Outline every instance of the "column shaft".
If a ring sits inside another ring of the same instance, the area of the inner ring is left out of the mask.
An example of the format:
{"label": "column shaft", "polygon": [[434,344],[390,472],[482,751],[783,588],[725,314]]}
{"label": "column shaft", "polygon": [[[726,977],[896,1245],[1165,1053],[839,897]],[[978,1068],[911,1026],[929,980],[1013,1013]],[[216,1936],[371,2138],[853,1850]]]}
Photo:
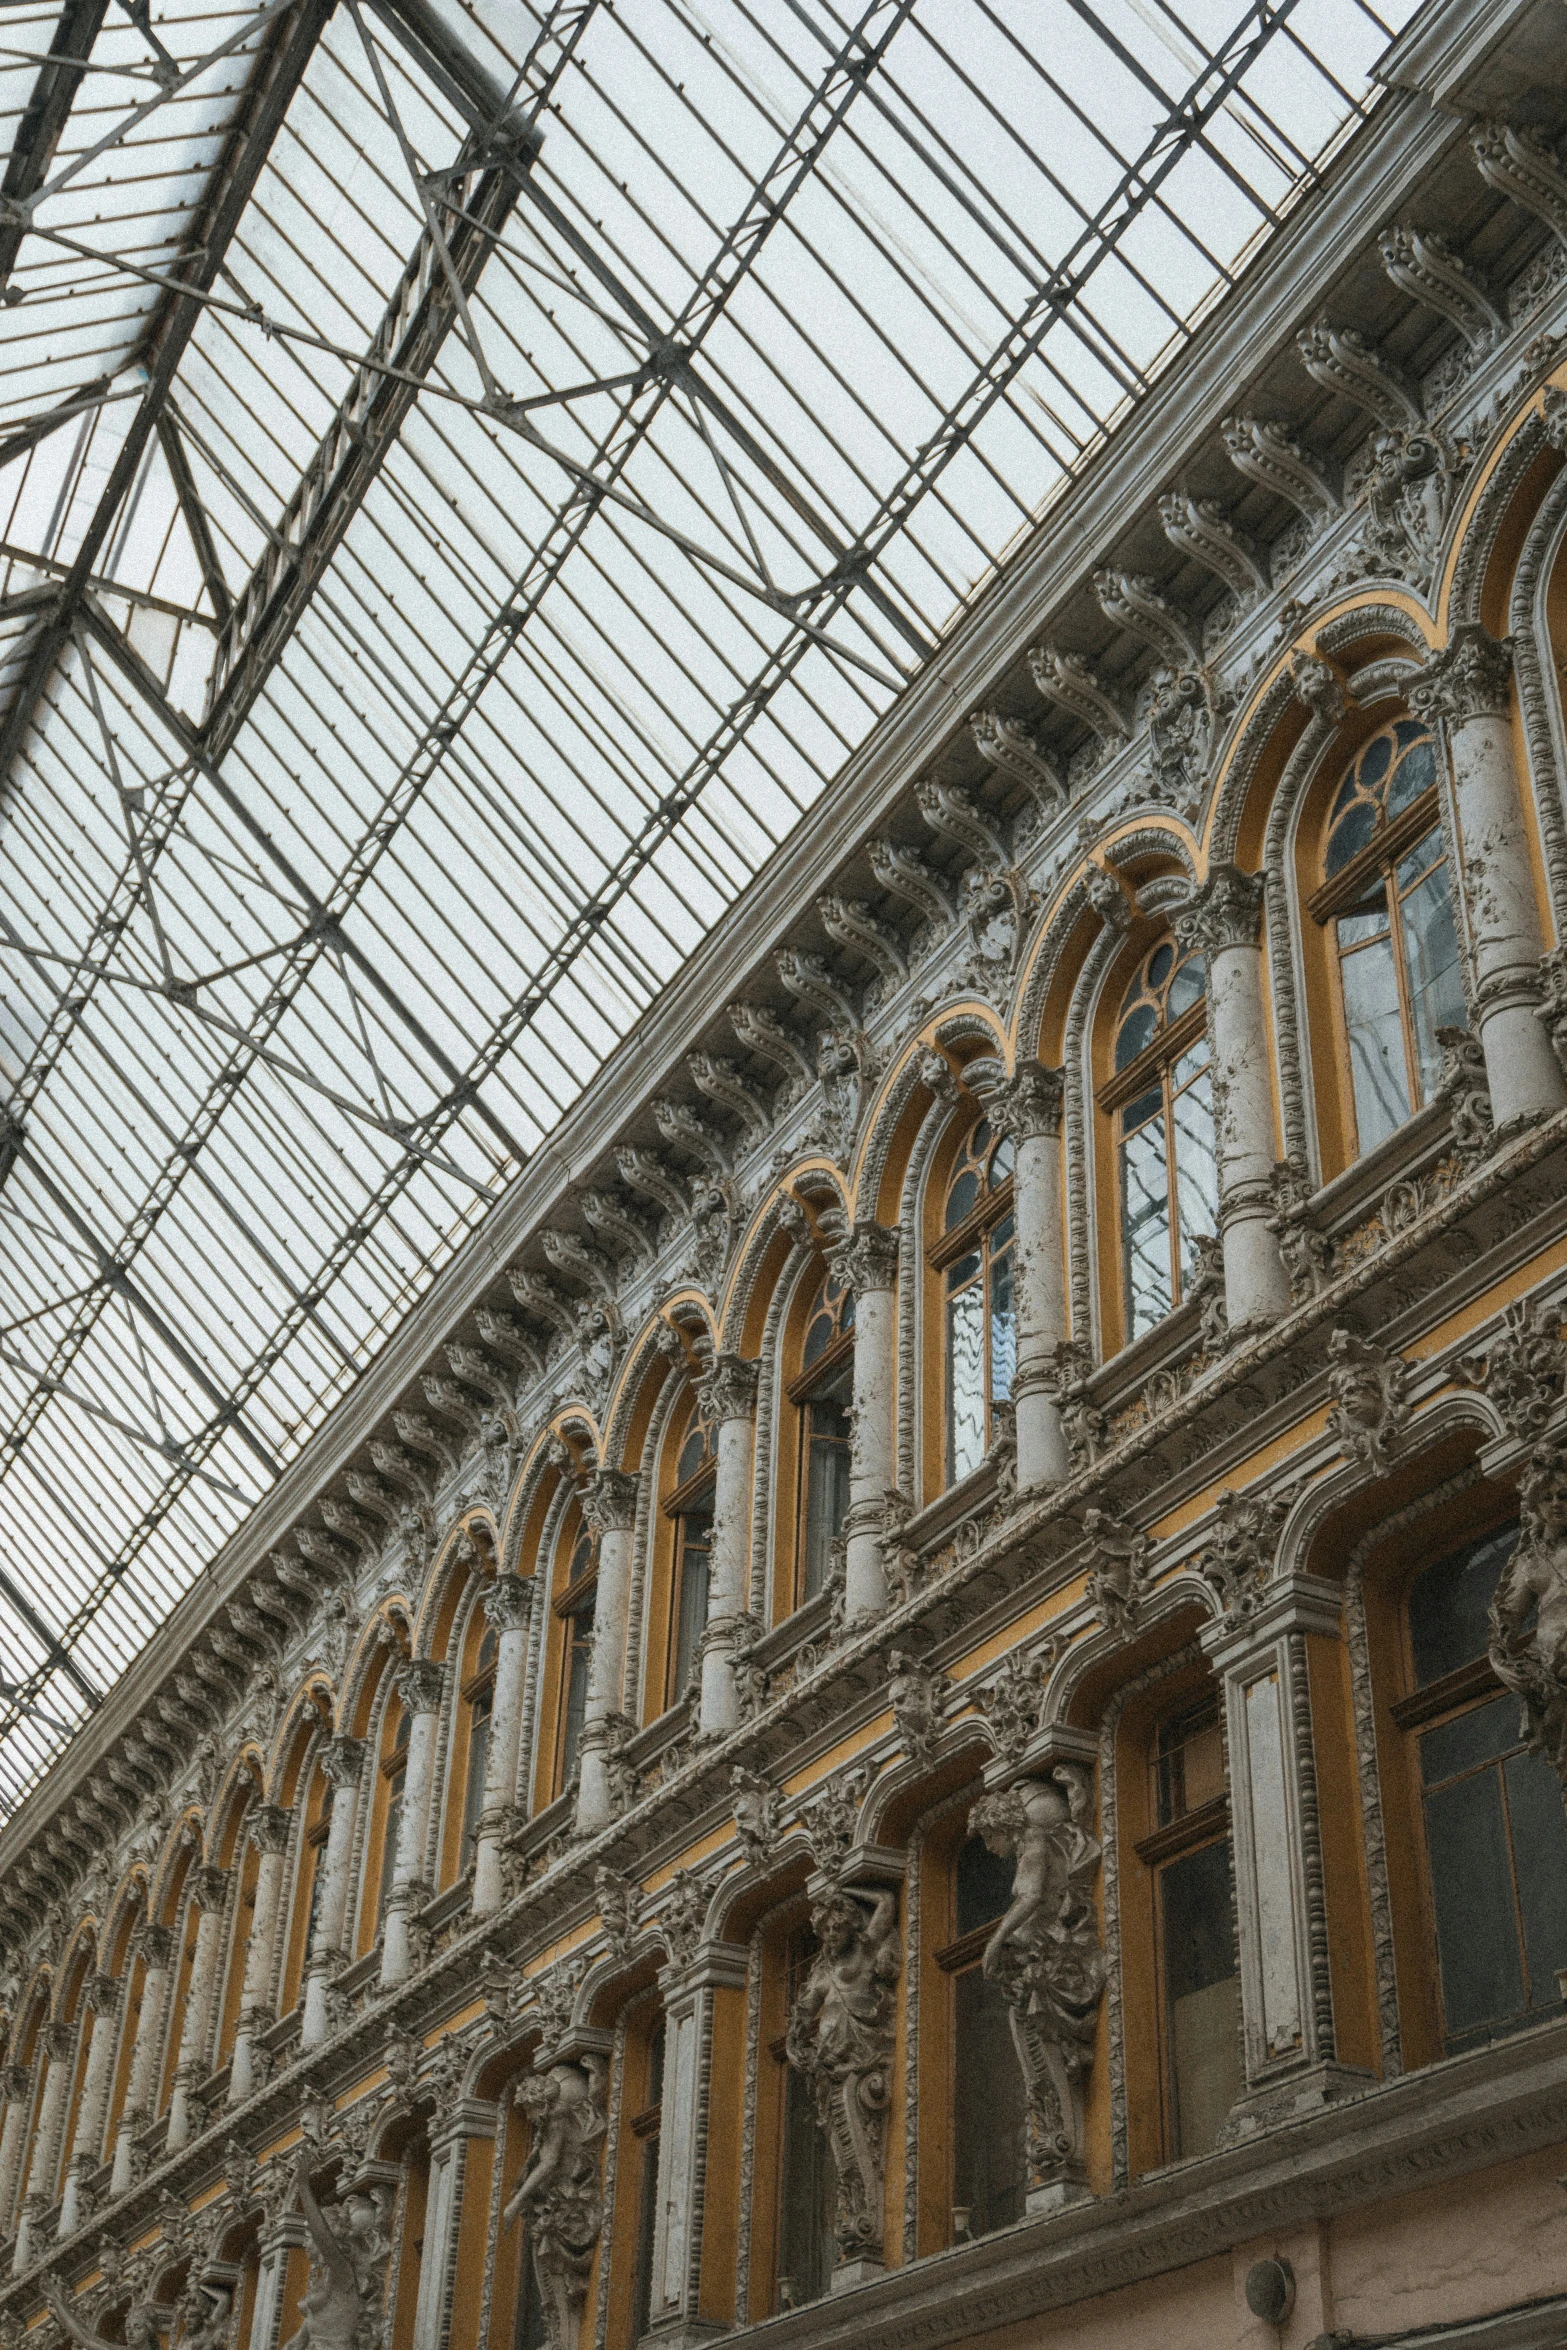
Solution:
{"label": "column shaft", "polygon": [[1023,1061],[1010,1077],[1001,1061],[987,1058],[967,1065],[963,1080],[981,1101],[994,1131],[1013,1138],[1017,1352],[1012,1394],[1015,1416],[1018,1488],[1023,1492],[1063,1478],[1068,1462],[1056,1393],[1056,1352],[1069,1336],[1068,1325],[1061,1164],[1063,1071]]}
{"label": "column shaft", "polygon": [[4,2122],[0,2129],[0,2238],[10,2233],[32,2101],[32,2069],[19,2062],[6,2064],[0,2079],[6,2098]]}
{"label": "column shaft", "polygon": [[326,1843],[321,1863],[321,1883],[307,1963],[301,2046],[306,2048],[320,2045],[329,2035],[330,2023],[327,1994],[331,1979],[345,1955],[343,1944],[350,1885],[350,1873],[364,1755],[364,1742],[340,1733],[328,1739],[322,1750],[322,1768],[334,1791]]}
{"label": "column shaft", "polygon": [[413,1965],[409,1919],[426,1890],[423,1876],[429,1825],[440,1707],[447,1672],[444,1664],[420,1658],[404,1665],[397,1686],[411,1718],[404,1773],[403,1797],[396,1854],[383,1931],[380,1983],[391,1985],[405,1980]]}
{"label": "column shaft", "polygon": [[585,1514],[598,1536],[598,1569],[593,1638],[579,1759],[579,1780],[576,1825],[588,1833],[606,1824],[613,1814],[607,1756],[613,1716],[621,1712],[637,1487],[636,1477],[622,1471],[601,1471],[586,1496]]}
{"label": "column shaft", "polygon": [[833,1272],[854,1292],[855,1330],[849,1508],[846,1519],[846,1619],[850,1623],[885,1612],[887,1593],[882,1547],[888,1495],[896,1481],[897,1342],[895,1290],[899,1243],[897,1232],[872,1222],[862,1222],[830,1251]]}
{"label": "column shaft", "polygon": [[515,1815],[521,1721],[535,1580],[509,1575],[497,1578],[484,1597],[485,1612],[497,1635],[495,1676],[482,1806],[475,1852],[472,1904],[474,1915],[485,1915],[499,1907],[504,1896],[501,1843]]}
{"label": "column shaft", "polygon": [[110,2195],[124,2194],[136,2180],[135,2134],[150,2116],[154,2092],[154,2069],[162,2043],[168,1993],[171,1985],[176,1936],[169,1926],[144,1925],[140,1936],[143,1965],[142,1991],[125,2104],[116,2137]]}
{"label": "column shaft", "polygon": [[702,1402],[717,1428],[717,1455],[707,1624],[702,1651],[699,1726],[704,1731],[724,1731],[739,1723],[739,1707],[733,1657],[748,1614],[755,1406],[758,1365],[728,1352],[719,1356],[702,1390]]}
{"label": "column shaft", "polygon": [[258,1849],[259,1860],[235,2046],[230,2070],[229,2103],[240,2104],[258,2087],[255,2038],[276,2019],[269,2003],[292,1815],[279,1805],[256,1806],[248,1823],[251,1839]]}
{"label": "column shaft", "polygon": [[171,2152],[187,2143],[192,2133],[194,2092],[205,2068],[229,1877],[228,1869],[205,1865],[194,1872],[192,1895],[200,1914],[170,2106],[166,2144]]}
{"label": "column shaft", "polygon": [[92,2021],[87,2063],[62,2199],[60,2236],[72,2234],[80,2223],[80,2191],[82,2175],[98,2166],[110,2078],[117,2037],[117,2021],[121,1984],[111,1976],[97,1975],[87,1984],[86,1998]]}

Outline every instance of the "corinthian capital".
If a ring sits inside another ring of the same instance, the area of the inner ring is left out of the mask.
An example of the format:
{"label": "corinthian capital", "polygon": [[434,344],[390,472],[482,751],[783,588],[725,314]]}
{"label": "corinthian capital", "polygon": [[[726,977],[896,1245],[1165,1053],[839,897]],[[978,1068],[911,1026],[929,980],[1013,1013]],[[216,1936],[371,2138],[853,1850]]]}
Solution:
{"label": "corinthian capital", "polygon": [[354,1786],[358,1781],[364,1757],[364,1741],[339,1732],[328,1739],[320,1752],[322,1769],[330,1784],[340,1790]]}
{"label": "corinthian capital", "polygon": [[197,1908],[205,1912],[220,1911],[226,1899],[230,1873],[227,1868],[214,1864],[204,1864],[193,1871],[191,1880],[192,1896]]}
{"label": "corinthian capital", "polygon": [[498,1633],[513,1629],[525,1628],[531,1620],[535,1591],[534,1580],[511,1574],[497,1577],[484,1594],[483,1605],[486,1618]]}
{"label": "corinthian capital", "polygon": [[263,1804],[253,1809],[248,1822],[249,1836],[259,1853],[277,1855],[286,1851],[292,1820],[291,1812],[279,1804]]}
{"label": "corinthian capital", "polygon": [[857,1296],[871,1292],[891,1290],[896,1280],[900,1236],[892,1229],[867,1220],[856,1223],[851,1232],[830,1250],[829,1261],[833,1274]]}
{"label": "corinthian capital", "polygon": [[121,1989],[120,1981],[114,1976],[104,1973],[96,1973],[89,1978],[85,1986],[84,1995],[87,2006],[94,2015],[109,2014],[117,2007]]}
{"label": "corinthian capital", "polygon": [[1018,1142],[1035,1137],[1059,1137],[1062,1128],[1064,1071],[1035,1060],[1022,1060],[1010,1075],[1001,1059],[988,1057],[969,1062],[964,1071],[964,1081],[981,1102],[993,1130]]}
{"label": "corinthian capital", "polygon": [[398,1692],[407,1711],[413,1716],[433,1714],[438,1711],[442,1700],[446,1675],[445,1663],[431,1659],[413,1659],[402,1666],[397,1677]]}
{"label": "corinthian capital", "polygon": [[758,1362],[727,1351],[717,1356],[708,1375],[701,1383],[698,1392],[702,1410],[715,1423],[750,1418],[755,1408],[759,1368]]}
{"label": "corinthian capital", "polygon": [[145,1966],[148,1973],[166,1971],[173,1963],[176,1945],[176,1937],[173,1928],[163,1924],[148,1924],[141,1929],[139,1939]]}
{"label": "corinthian capital", "polygon": [[1455,629],[1446,649],[1432,658],[1408,689],[1409,706],[1417,717],[1432,723],[1441,718],[1453,722],[1476,717],[1505,715],[1513,661],[1513,638],[1496,640],[1478,623],[1465,623]]}
{"label": "corinthian capital", "polygon": [[584,1499],[584,1514],[591,1528],[598,1533],[630,1530],[635,1524],[638,1494],[638,1479],[633,1473],[620,1470],[601,1470],[589,1486]]}
{"label": "corinthian capital", "polygon": [[1211,955],[1225,948],[1256,945],[1260,939],[1265,885],[1262,873],[1247,874],[1231,862],[1213,865],[1207,878],[1192,900],[1178,913],[1173,929],[1181,948]]}

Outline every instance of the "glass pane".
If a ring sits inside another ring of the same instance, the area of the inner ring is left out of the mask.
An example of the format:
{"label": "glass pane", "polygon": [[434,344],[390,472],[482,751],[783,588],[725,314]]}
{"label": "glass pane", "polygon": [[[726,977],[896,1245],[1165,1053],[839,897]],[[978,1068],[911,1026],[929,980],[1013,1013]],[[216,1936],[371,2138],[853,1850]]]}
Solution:
{"label": "glass pane", "polygon": [[1419,1741],[1422,1781],[1429,1787],[1510,1752],[1518,1743],[1518,1700],[1509,1693],[1467,1712],[1423,1735]]}
{"label": "glass pane", "polygon": [[1361,755],[1359,778],[1361,788],[1370,794],[1389,771],[1394,745],[1391,733],[1382,733],[1372,739]]}
{"label": "glass pane", "polygon": [[1008,1217],[990,1238],[990,1395],[992,1402],[1009,1400],[1012,1392],[1016,1358],[1016,1333],[1014,1289],[1013,1221]]}
{"label": "glass pane", "polygon": [[592,1625],[591,1611],[584,1611],[568,1620],[568,1665],[563,1757],[563,1783],[569,1782],[575,1771],[585,1714]]}
{"label": "glass pane", "polygon": [[956,1872],[956,1933],[959,1937],[999,1919],[1011,1902],[1015,1873],[1015,1859],[992,1852],[980,1836],[969,1837],[959,1851]]}
{"label": "glass pane", "polygon": [[1204,1073],[1175,1097],[1172,1107],[1175,1142],[1177,1203],[1181,1251],[1181,1277],[1184,1288],[1196,1270],[1196,1238],[1215,1236],[1218,1228],[1218,1179],[1210,1078]]}
{"label": "glass pane", "polygon": [[1426,1828],[1446,2031],[1449,2045],[1481,2026],[1497,2025],[1518,2015],[1523,2007],[1523,1983],[1498,1771],[1488,1770],[1425,1796]]}
{"label": "glass pane", "polygon": [[1152,1041],[1158,1025],[1156,1008],[1144,1003],[1137,1006],[1123,1022],[1117,1036],[1115,1050],[1115,1066],[1117,1070],[1127,1068]]}
{"label": "glass pane", "polygon": [[1163,1119],[1148,1123],[1122,1144],[1124,1246],[1126,1254],[1130,1336],[1135,1337],[1164,1318],[1173,1306],[1170,1253],[1170,1205]]}
{"label": "glass pane", "polygon": [[[1341,957],[1341,973],[1359,1146],[1362,1155],[1405,1122],[1410,1115],[1402,1024],[1391,944],[1385,940]],[[1338,925],[1341,945],[1348,923],[1342,918]]]}
{"label": "glass pane", "polygon": [[976,2238],[1022,2219],[1026,2184],[1026,2114],[1022,2071],[1013,2042],[1009,2012],[1002,1991],[976,1965],[955,1978],[953,2203],[957,2212],[967,2211],[967,2235]]}
{"label": "glass pane", "polygon": [[947,1316],[947,1471],[949,1482],[957,1481],[979,1466],[985,1451],[985,1377],[983,1355],[984,1294],[976,1282],[948,1300]]}
{"label": "glass pane", "polygon": [[[1400,814],[1436,782],[1435,747],[1428,735],[1406,752],[1397,769],[1386,795],[1386,807],[1390,818]],[[1410,722],[1401,722],[1400,735]]]}
{"label": "glass pane", "polygon": [[459,1867],[464,1870],[472,1863],[482,1809],[489,1750],[492,1706],[492,1692],[485,1691],[475,1698],[471,1707],[469,1748],[464,1793],[462,1833]]}
{"label": "glass pane", "polygon": [[955,1229],[972,1211],[979,1197],[980,1179],[978,1171],[971,1167],[964,1169],[953,1184],[948,1197],[945,1216],[945,1230]]}
{"label": "glass pane", "polygon": [[711,1516],[694,1514],[683,1517],[678,1524],[678,1607],[674,1659],[669,1698],[676,1704],[686,1693],[698,1663],[700,1641],[707,1622],[710,1591],[710,1568]]}
{"label": "glass pane", "polygon": [[831,1547],[841,1534],[848,1505],[850,1451],[847,1397],[839,1395],[818,1395],[803,1409],[802,1418],[806,1456],[806,1493],[804,1559],[804,1597],[808,1599],[825,1587],[831,1568]]}
{"label": "glass pane", "polygon": [[708,1455],[707,1431],[700,1422],[695,1422],[687,1434],[682,1445],[676,1469],[676,1484],[683,1484],[700,1470]]}
{"label": "glass pane", "polygon": [[1325,875],[1331,877],[1342,869],[1371,839],[1375,826],[1375,811],[1369,802],[1356,801],[1336,822],[1330,835],[1325,858]]}
{"label": "glass pane", "polygon": [[826,2140],[817,2123],[810,2090],[802,2075],[791,2066],[786,2068],[783,2161],[781,2167],[778,2292],[778,2308],[803,2306],[822,2297],[827,2290],[835,2255],[833,2221],[836,2186],[835,2168]]}
{"label": "glass pane", "polygon": [[1206,960],[1202,955],[1187,957],[1176,973],[1171,985],[1167,1001],[1167,1015],[1172,1022],[1204,994],[1206,983]]}
{"label": "glass pane", "polygon": [[964,1255],[948,1269],[946,1280],[948,1292],[955,1292],[976,1279],[981,1268],[981,1254],[976,1250]]}
{"label": "glass pane", "polygon": [[1156,1083],[1125,1106],[1122,1112],[1122,1135],[1129,1135],[1149,1119],[1163,1114],[1164,1096],[1162,1083]]}
{"label": "glass pane", "polygon": [[1237,1977],[1229,1843],[1221,1840],[1170,1864],[1160,1874],[1164,1970],[1169,2023],[1168,2055],[1175,2156],[1186,2157],[1211,2149],[1241,2089],[1239,1982]]}
{"label": "glass pane", "polygon": [[377,1908],[377,1926],[383,1921],[395,1870],[402,1814],[405,1772],[400,1769],[390,1780],[383,1841],[382,1861]]}
{"label": "glass pane", "polygon": [[1518,1541],[1519,1529],[1515,1524],[1459,1548],[1426,1570],[1413,1585],[1409,1600],[1409,1626],[1417,1686],[1424,1687],[1486,1653],[1488,1642],[1488,1611],[1504,1564]]}
{"label": "glass pane", "polygon": [[1562,1995],[1556,1983],[1557,1970],[1567,1968],[1567,1814],[1554,1772],[1541,1756],[1525,1753],[1508,1760],[1503,1771],[1520,1910],[1523,1921],[1529,2009],[1560,2011]]}
{"label": "glass pane", "polygon": [[1442,1026],[1464,1027],[1466,1021],[1457,940],[1448,893],[1446,863],[1429,874],[1402,902],[1403,937],[1422,1100],[1431,1100],[1441,1062],[1435,1031]]}
{"label": "glass pane", "polygon": [[1171,944],[1166,943],[1157,948],[1149,960],[1146,973],[1146,983],[1150,990],[1157,991],[1163,984],[1170,971],[1174,957],[1174,950]]}
{"label": "glass pane", "polygon": [[989,1173],[989,1180],[992,1188],[999,1187],[1004,1180],[1014,1172],[1016,1155],[1015,1142],[1011,1136],[1004,1136],[997,1144],[991,1158]]}

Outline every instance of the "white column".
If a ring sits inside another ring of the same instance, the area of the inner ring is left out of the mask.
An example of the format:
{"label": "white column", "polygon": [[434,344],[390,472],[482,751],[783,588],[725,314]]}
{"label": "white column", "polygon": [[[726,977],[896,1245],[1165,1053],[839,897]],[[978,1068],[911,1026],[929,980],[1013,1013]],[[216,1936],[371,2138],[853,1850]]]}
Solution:
{"label": "white column", "polygon": [[192,1899],[200,1914],[169,2112],[166,2147],[171,2152],[186,2144],[192,2134],[195,2089],[207,2069],[207,2052],[230,1873],[228,1869],[211,1864],[198,1867],[192,1873]]}
{"label": "white column", "polygon": [[400,1668],[397,1687],[410,1719],[397,1850],[384,1923],[380,1983],[387,1987],[406,1980],[412,1966],[411,1913],[429,1896],[423,1873],[429,1823],[440,1709],[446,1680],[445,1664],[431,1659],[413,1659]]}
{"label": "white column", "polygon": [[32,2102],[32,2067],[19,2061],[11,2061],[0,2071],[0,2087],[6,2099],[4,2122],[0,2129],[0,2237],[10,2234],[12,2213],[15,2202]]}
{"label": "white column", "polygon": [[321,1862],[322,1878],[307,1963],[301,2048],[319,2046],[330,2034],[328,1989],[345,1956],[343,1945],[357,1809],[365,1751],[363,1741],[338,1732],[326,1741],[321,1753],[322,1770],[334,1790],[324,1854]]}
{"label": "white column", "polygon": [[576,1823],[579,1832],[591,1832],[607,1824],[613,1813],[607,1757],[613,1716],[620,1712],[623,1694],[631,1564],[637,1497],[637,1478],[625,1471],[602,1471],[594,1480],[585,1499],[584,1513],[599,1538],[598,1564],[593,1639],[579,1758],[579,1784]]}
{"label": "white column", "polygon": [[292,1812],[274,1803],[254,1806],[246,1825],[259,1857],[240,2008],[230,2075],[228,2103],[238,2105],[259,2086],[254,2051],[255,2040],[277,2019],[269,2000]]}
{"label": "white column", "polygon": [[14,2261],[15,2272],[25,2269],[41,2248],[38,2242],[39,2225],[53,2201],[53,2182],[66,2103],[77,2046],[77,2027],[53,2022],[44,2028],[41,2038],[47,2064],[21,2210]]}
{"label": "white column", "polygon": [[759,1365],[728,1352],[719,1355],[701,1389],[701,1405],[716,1429],[717,1450],[707,1626],[702,1645],[699,1726],[703,1732],[720,1732],[734,1727],[741,1718],[732,1659],[748,1616],[753,1487],[754,1421]]}
{"label": "white column", "polygon": [[1024,1492],[1063,1479],[1069,1466],[1057,1398],[1056,1351],[1068,1338],[1061,1162],[1063,1072],[1034,1060],[1021,1062],[1011,1077],[1000,1060],[970,1061],[963,1073],[965,1084],[981,1101],[994,1132],[1012,1137],[1015,1148],[1014,1187],[1017,1352],[1013,1385],[1019,1490]]}
{"label": "white column", "polygon": [[1338,1640],[1342,1594],[1336,1583],[1300,1574],[1267,1588],[1251,1616],[1231,1616],[1206,1626],[1200,1640],[1224,1686],[1235,1903],[1240,1960],[1245,2086],[1232,2126],[1242,2130],[1366,2087],[1369,2075],[1339,2065],[1336,2053],[1307,1655],[1308,1636]]}
{"label": "white column", "polygon": [[498,1908],[505,1897],[500,1847],[515,1818],[521,1720],[526,1675],[529,1631],[536,1587],[533,1577],[499,1576],[484,1595],[484,1610],[497,1635],[494,1687],[482,1807],[476,1843],[471,1906],[474,1915],[486,1915]]}
{"label": "white column", "polygon": [[1277,1318],[1291,1306],[1290,1284],[1269,1221],[1275,1213],[1270,1181],[1277,1156],[1268,1030],[1264,1006],[1262,936],[1265,878],[1225,863],[1215,865],[1193,901],[1176,917],[1175,930],[1180,946],[1205,954],[1219,1185],[1219,1213],[1227,1321],[1232,1335],[1240,1336]]}
{"label": "white column", "polygon": [[708,2110],[714,2063],[714,2031],[721,1999],[743,2000],[747,1978],[747,1952],[743,1944],[714,1943],[703,1946],[687,1964],[665,1968],[659,1979],[664,1998],[665,2048],[650,2307],[650,2333],[682,2344],[705,2336],[699,2310],[704,2224],[709,2190],[728,2194],[733,2182],[725,2176],[710,2182],[707,2172]]}
{"label": "white column", "polygon": [[851,1624],[885,1611],[887,1594],[882,1549],[888,1495],[896,1486],[897,1336],[895,1294],[899,1247],[897,1231],[863,1220],[829,1252],[832,1271],[854,1293],[855,1305],[850,1501],[846,1519],[846,1621]]}
{"label": "white column", "polygon": [[81,2221],[81,2191],[83,2178],[98,2166],[110,2079],[117,2040],[117,2020],[122,1984],[112,1976],[95,1974],[85,1988],[85,2000],[92,2022],[83,2087],[63,2194],[58,2234],[62,2238],[75,2232]]}
{"label": "white column", "polygon": [[1513,642],[1493,639],[1479,624],[1465,623],[1409,689],[1409,704],[1417,716],[1444,729],[1451,761],[1459,837],[1459,871],[1472,946],[1475,1019],[1497,1128],[1530,1122],[1559,1109],[1564,1099],[1563,1077],[1538,1015],[1542,938],[1509,716]]}
{"label": "white column", "polygon": [[431,2118],[430,2157],[420,2274],[410,2350],[444,2350],[450,2336],[457,2283],[457,2264],[469,2143],[494,2138],[498,2116],[494,2104],[469,2098]]}
{"label": "white column", "polygon": [[144,1967],[140,2010],[133,2047],[126,2101],[117,2132],[110,2186],[111,2197],[123,2194],[135,2183],[137,2174],[135,2135],[150,2117],[155,2091],[154,2071],[162,2044],[167,2000],[173,1973],[176,1938],[173,1928],[144,1923],[138,1937]]}

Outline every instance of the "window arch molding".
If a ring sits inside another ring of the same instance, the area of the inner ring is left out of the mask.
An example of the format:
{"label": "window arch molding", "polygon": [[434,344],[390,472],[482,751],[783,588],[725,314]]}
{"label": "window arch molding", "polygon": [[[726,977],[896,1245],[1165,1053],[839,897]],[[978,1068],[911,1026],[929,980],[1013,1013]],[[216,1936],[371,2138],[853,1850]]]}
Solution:
{"label": "window arch molding", "polygon": [[1567,826],[1555,781],[1567,766],[1567,717],[1557,660],[1553,610],[1560,611],[1567,588],[1567,478],[1558,472],[1529,527],[1511,584],[1508,623],[1514,642],[1514,664],[1527,758],[1519,779],[1526,812],[1538,826],[1554,931],[1558,940],[1567,935]]}

